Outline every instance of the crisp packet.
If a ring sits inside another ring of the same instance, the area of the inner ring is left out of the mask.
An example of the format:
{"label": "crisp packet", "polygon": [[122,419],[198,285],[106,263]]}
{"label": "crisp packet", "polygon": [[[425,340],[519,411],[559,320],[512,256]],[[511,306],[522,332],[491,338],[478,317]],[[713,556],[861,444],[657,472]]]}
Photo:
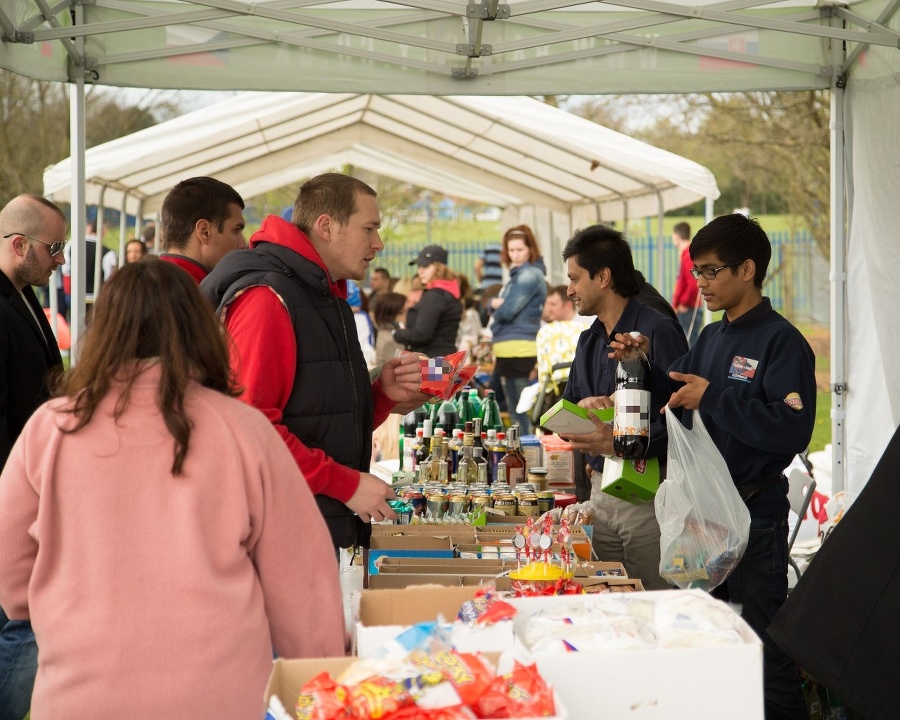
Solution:
{"label": "crisp packet", "polygon": [[477,592],[476,597],[463,603],[458,614],[458,620],[471,624],[490,625],[500,621],[512,619],[516,613],[516,609],[496,596],[491,588],[482,588]]}
{"label": "crisp packet", "polygon": [[348,699],[346,687],[335,682],[326,671],[313,678],[302,687],[296,706],[296,717],[300,720],[335,720],[348,717]]}
{"label": "crisp packet", "polygon": [[516,661],[513,671],[509,674],[496,677],[489,688],[481,697],[475,707],[476,714],[481,718],[545,717],[555,715],[555,703],[552,690],[541,677],[535,665],[526,666]]}
{"label": "crisp packet", "polygon": [[410,653],[409,660],[414,667],[427,672],[440,672],[454,687],[463,703],[468,706],[473,706],[489,686],[494,678],[493,670],[485,664],[477,654],[461,653],[454,651],[447,651],[429,655],[421,652]]}
{"label": "crisp packet", "polygon": [[353,687],[349,688],[349,704],[353,712],[352,717],[362,720],[380,720],[391,715],[401,708],[412,706],[416,703],[412,696],[403,683],[383,676],[374,676]]}
{"label": "crisp packet", "polygon": [[464,365],[467,353],[463,350],[449,355],[430,358],[424,358],[420,360],[420,370],[421,376],[420,391],[431,396],[447,400],[454,396],[461,388],[467,384],[480,368],[476,365]]}

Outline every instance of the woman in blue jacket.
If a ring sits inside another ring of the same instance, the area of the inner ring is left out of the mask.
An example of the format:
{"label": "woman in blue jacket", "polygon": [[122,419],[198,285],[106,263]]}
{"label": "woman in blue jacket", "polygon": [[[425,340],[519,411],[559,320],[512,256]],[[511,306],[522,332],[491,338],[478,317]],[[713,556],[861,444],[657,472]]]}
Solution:
{"label": "woman in blue jacket", "polygon": [[512,424],[518,424],[523,435],[530,430],[528,414],[516,412],[516,407],[521,392],[528,383],[536,364],[536,336],[540,326],[542,311],[547,292],[547,286],[544,275],[545,267],[533,232],[528,225],[520,225],[508,230],[503,237],[502,263],[509,268],[509,279],[497,298],[491,300],[492,316],[491,330],[495,370],[500,377]]}

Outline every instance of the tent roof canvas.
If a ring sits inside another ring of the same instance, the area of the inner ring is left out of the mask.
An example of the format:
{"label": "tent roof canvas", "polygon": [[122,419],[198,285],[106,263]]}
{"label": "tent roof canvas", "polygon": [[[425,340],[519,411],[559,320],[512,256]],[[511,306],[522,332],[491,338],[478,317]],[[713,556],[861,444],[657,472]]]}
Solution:
{"label": "tent roof canvas", "polygon": [[[245,93],[86,151],[87,203],[96,203],[104,186],[103,203],[108,207],[120,207],[125,192],[132,213],[142,201],[145,214],[157,211],[170,187],[186,177],[209,174],[234,186],[246,198],[348,164],[471,201],[504,207],[534,205],[565,213],[577,206],[596,206],[597,216],[607,220],[645,216],[720,195],[712,173],[698,164],[528,97],[443,97],[269,92]],[[58,201],[70,201],[71,162],[68,158],[44,172],[44,193]]]}

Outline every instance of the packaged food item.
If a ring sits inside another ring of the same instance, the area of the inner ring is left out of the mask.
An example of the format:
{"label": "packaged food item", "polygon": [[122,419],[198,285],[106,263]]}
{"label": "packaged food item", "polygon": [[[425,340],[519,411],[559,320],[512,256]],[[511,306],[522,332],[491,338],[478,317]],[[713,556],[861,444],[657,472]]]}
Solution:
{"label": "packaged food item", "polygon": [[479,369],[479,365],[464,365],[467,353],[460,351],[449,355],[430,358],[421,358],[420,363],[421,380],[420,391],[443,400],[449,400],[472,379]]}

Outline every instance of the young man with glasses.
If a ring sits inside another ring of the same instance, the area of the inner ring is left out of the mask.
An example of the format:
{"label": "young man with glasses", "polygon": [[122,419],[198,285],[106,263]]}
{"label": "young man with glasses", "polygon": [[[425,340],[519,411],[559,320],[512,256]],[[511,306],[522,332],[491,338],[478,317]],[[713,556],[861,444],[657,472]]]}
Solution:
{"label": "young man with glasses", "polygon": [[[782,473],[796,455],[808,447],[815,421],[816,390],[814,355],[807,341],[792,324],[772,309],[769,299],[762,295],[762,285],[772,253],[768,237],[756,221],[737,213],[717,218],[697,233],[691,244],[692,274],[697,278],[699,290],[710,311],[724,311],[724,318],[705,327],[689,353],[666,369],[651,363],[654,400],[668,401],[669,407],[699,410],[704,423],[725,460],[733,480],[748,507],[751,518],[749,544],[739,565],[713,595],[742,606],[742,616],[761,638],[764,650],[765,720],[809,719],[796,666],[767,635],[767,628],[787,596],[788,484]],[[650,342],[645,336],[635,340],[619,335],[612,344],[614,356],[626,345],[639,344],[646,349]],[[682,413],[683,420],[689,424],[692,413]]]}
{"label": "young man with glasses", "polygon": [[[40,196],[27,194],[14,198],[0,212],[0,469],[5,464],[13,445],[29,417],[49,396],[47,378],[50,371],[62,364],[57,342],[32,286],[47,286],[53,270],[62,265],[67,233],[66,217],[57,206]],[[8,618],[0,609],[0,720],[11,718],[19,720],[28,712],[37,665],[37,648],[28,618]],[[0,527],[0,548],[5,546]]]}

